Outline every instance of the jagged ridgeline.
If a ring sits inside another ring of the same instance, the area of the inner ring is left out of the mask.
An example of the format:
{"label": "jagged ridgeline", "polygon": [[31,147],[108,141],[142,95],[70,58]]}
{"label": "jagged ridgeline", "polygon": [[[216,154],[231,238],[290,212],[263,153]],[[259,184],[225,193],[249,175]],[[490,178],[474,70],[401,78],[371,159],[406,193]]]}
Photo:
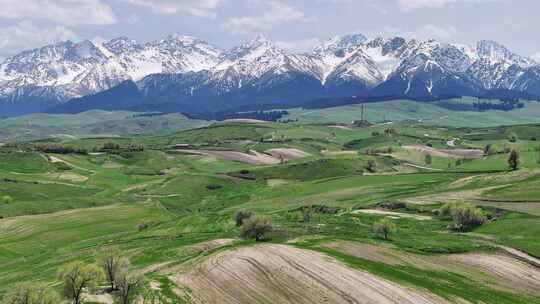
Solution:
{"label": "jagged ridgeline", "polygon": [[172,35],[164,39],[141,44],[133,40],[123,37],[104,42],[83,41],[78,43],[67,41],[24,52],[8,58],[0,66],[0,112],[4,117],[40,111],[71,113],[94,109],[174,112],[195,113],[233,110],[248,107],[253,111],[262,109],[335,103],[345,97],[345,102],[401,98],[428,100],[462,96],[486,97],[500,99],[536,99],[540,94],[540,66],[532,59],[513,53],[507,48],[493,41],[480,41],[473,47],[430,40],[426,41],[410,40],[398,37],[370,39],[360,34],[334,37],[307,53],[292,53],[282,49],[260,35],[244,45],[225,50],[195,37]]}

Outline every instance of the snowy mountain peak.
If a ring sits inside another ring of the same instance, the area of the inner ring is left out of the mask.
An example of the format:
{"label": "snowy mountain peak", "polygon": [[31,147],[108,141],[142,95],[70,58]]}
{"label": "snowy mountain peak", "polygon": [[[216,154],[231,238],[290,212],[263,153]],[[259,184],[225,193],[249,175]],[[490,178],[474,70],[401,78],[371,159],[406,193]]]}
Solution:
{"label": "snowy mountain peak", "polygon": [[[293,92],[302,91],[302,82],[309,87],[303,93],[312,97],[329,96],[356,96],[373,90],[383,95],[410,96],[435,96],[439,94],[477,94],[482,90],[516,90],[540,95],[540,66],[531,59],[516,54],[497,42],[487,40],[478,42],[475,47],[457,44],[448,44],[433,40],[424,41],[397,37],[368,39],[362,34],[337,36],[323,43],[307,54],[292,54],[278,47],[261,34],[248,42],[228,50],[223,50],[203,40],[190,36],[173,34],[162,39],[141,44],[127,37],[120,37],[107,41],[103,39],[87,40],[77,43],[66,41],[23,52],[6,59],[0,66],[0,100],[26,100],[30,98],[51,98],[55,102],[62,102],[71,98],[104,91],[126,80],[134,80],[141,88],[150,82],[161,88],[161,81],[179,81],[178,88],[190,96],[196,96],[198,91],[220,96],[243,90],[261,92],[267,89],[284,86]],[[144,79],[156,79],[148,82]]]}
{"label": "snowy mountain peak", "polygon": [[319,54],[329,53],[333,53],[337,55],[343,54],[352,50],[363,44],[367,39],[364,35],[360,34],[354,34],[350,35],[337,36],[330,39],[318,46],[314,49],[314,53]]}
{"label": "snowy mountain peak", "polygon": [[123,53],[128,53],[139,50],[142,48],[136,41],[126,37],[118,37],[107,42],[103,43],[103,46],[110,52],[116,55],[119,55]]}
{"label": "snowy mountain peak", "polygon": [[497,42],[488,40],[482,40],[477,43],[476,51],[478,55],[481,59],[489,60],[492,64],[502,62],[506,62],[510,64],[516,64],[522,67],[529,67],[536,64],[536,62],[529,58],[521,56],[512,52],[508,48],[501,44]]}

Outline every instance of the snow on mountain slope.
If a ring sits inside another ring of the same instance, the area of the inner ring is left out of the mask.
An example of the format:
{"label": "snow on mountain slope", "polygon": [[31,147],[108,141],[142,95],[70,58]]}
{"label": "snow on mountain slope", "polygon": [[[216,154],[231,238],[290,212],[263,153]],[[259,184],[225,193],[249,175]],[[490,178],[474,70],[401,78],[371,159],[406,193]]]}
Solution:
{"label": "snow on mountain slope", "polygon": [[146,96],[160,97],[159,92],[154,96],[151,90],[166,90],[168,95],[180,94],[184,98],[205,96],[214,97],[236,94],[246,99],[257,97],[271,102],[272,98],[285,100],[301,96],[306,98],[379,95],[419,97],[445,95],[480,94],[482,90],[511,90],[540,95],[540,66],[531,59],[514,53],[501,44],[491,41],[479,41],[475,47],[459,44],[448,44],[433,40],[421,41],[399,37],[370,39],[360,34],[337,36],[321,44],[308,53],[296,54],[279,48],[261,35],[247,43],[227,50],[222,50],[200,39],[176,34],[162,39],[141,44],[129,38],[121,37],[106,41],[62,42],[23,52],[6,59],[0,66],[0,102],[37,101],[41,109],[45,105],[107,90],[127,80],[135,81]]}

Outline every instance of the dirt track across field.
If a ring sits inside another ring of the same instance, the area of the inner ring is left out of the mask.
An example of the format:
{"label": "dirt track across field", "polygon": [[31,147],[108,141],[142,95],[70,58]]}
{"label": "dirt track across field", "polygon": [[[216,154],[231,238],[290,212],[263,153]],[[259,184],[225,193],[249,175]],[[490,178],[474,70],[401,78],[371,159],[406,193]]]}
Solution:
{"label": "dirt track across field", "polygon": [[291,160],[303,158],[310,156],[312,155],[301,150],[292,148],[275,148],[277,149],[272,149],[265,151],[267,153],[278,159]]}
{"label": "dirt track across field", "polygon": [[484,152],[482,150],[474,149],[436,149],[428,146],[422,145],[411,145],[402,147],[406,149],[437,157],[450,158],[456,158],[475,159],[484,157]]}
{"label": "dirt track across field", "polygon": [[271,165],[278,164],[284,161],[292,160],[309,156],[311,155],[298,149],[286,148],[277,148],[268,150],[263,153],[254,150],[250,150],[249,153],[229,150],[205,150],[183,149],[175,150],[183,153],[213,157],[218,159],[236,161],[254,165]]}
{"label": "dirt track across field", "polygon": [[281,162],[279,160],[269,155],[261,153],[251,150],[249,154],[241,152],[235,151],[206,150],[197,150],[183,149],[177,151],[189,154],[199,155],[206,156],[214,157],[218,159],[236,161],[254,165],[267,165],[278,164]]}
{"label": "dirt track across field", "polygon": [[170,277],[184,291],[176,290],[184,296],[189,296],[194,303],[281,303],[356,303],[360,304],[379,303],[419,304],[426,303],[447,303],[447,301],[435,295],[391,282],[366,272],[351,269],[339,262],[320,253],[284,245],[261,245],[253,247],[246,247],[222,253],[211,258],[187,274]]}
{"label": "dirt track across field", "polygon": [[420,220],[431,220],[432,218],[433,217],[429,216],[414,214],[395,212],[383,210],[373,209],[361,209],[351,212],[356,214],[359,213],[377,215],[385,215],[394,218],[410,218]]}

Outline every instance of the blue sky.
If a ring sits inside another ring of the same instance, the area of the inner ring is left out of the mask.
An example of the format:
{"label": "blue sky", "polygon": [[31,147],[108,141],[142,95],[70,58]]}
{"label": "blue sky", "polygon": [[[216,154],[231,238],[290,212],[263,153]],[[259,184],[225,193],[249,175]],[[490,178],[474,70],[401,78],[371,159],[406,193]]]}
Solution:
{"label": "blue sky", "polygon": [[223,47],[229,47],[243,42],[260,33],[264,34],[284,48],[301,51],[311,49],[314,45],[335,35],[349,33],[362,33],[368,36],[392,36],[397,35],[422,39],[433,38],[447,42],[457,42],[471,44],[480,39],[498,40],[520,54],[540,57],[540,18],[536,17],[540,9],[540,1],[536,0],[0,0],[0,57],[8,56],[20,51],[60,40],[107,39],[125,35],[141,42],[158,39],[172,33],[191,35],[204,39]]}

